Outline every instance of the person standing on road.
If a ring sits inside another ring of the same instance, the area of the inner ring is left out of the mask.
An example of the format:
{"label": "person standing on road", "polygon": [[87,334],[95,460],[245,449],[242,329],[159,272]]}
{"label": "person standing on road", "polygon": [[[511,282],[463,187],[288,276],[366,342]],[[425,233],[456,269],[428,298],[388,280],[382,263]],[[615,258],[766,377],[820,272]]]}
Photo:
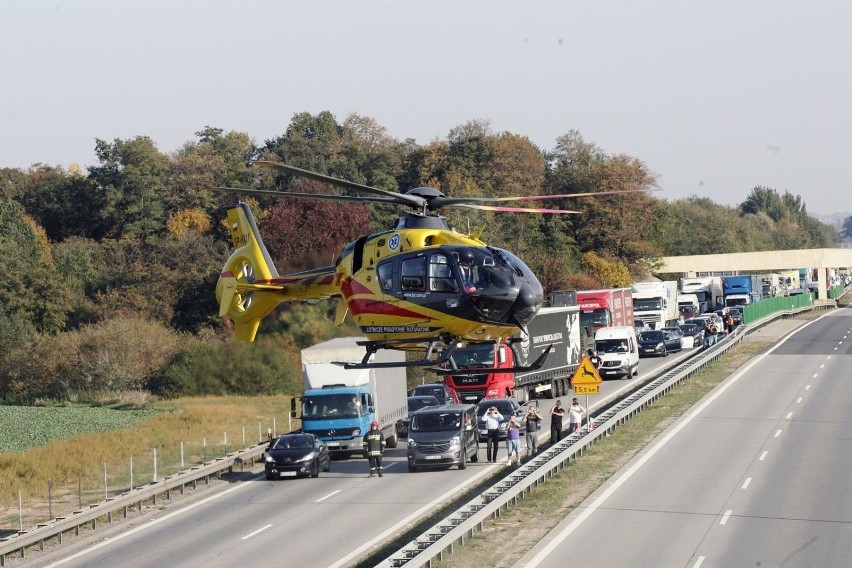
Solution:
{"label": "person standing on road", "polygon": [[565,411],[560,400],[557,400],[551,411],[551,434],[550,441],[552,445],[558,442],[562,439],[562,427]]}
{"label": "person standing on road", "polygon": [[503,417],[494,405],[488,408],[484,417],[485,427],[487,431],[487,443],[486,452],[488,461],[493,463],[497,461],[497,455],[499,444],[500,423],[503,419]]}
{"label": "person standing on road", "polygon": [[526,428],[526,435],[527,454],[531,456],[536,454],[538,450],[538,432],[540,428],[542,417],[538,414],[536,404],[530,404],[526,415],[524,419]]}
{"label": "person standing on road", "polygon": [[513,462],[516,465],[520,465],[520,438],[519,434],[520,430],[520,424],[515,416],[511,416],[507,426],[507,436],[506,440],[507,452],[507,465],[511,465]]}
{"label": "person standing on road", "polygon": [[595,368],[595,369],[599,371],[602,365],[602,360],[598,354],[598,352],[592,349],[588,349],[587,354],[588,352],[588,358],[590,362]]}
{"label": "person standing on road", "polygon": [[370,430],[363,436],[363,443],[364,451],[369,461],[370,470],[369,477],[374,477],[377,473],[379,477],[383,477],[382,457],[386,443],[378,421],[377,420],[372,422]]}
{"label": "person standing on road", "polygon": [[585,408],[581,406],[577,398],[573,398],[571,406],[569,408],[569,435],[576,431],[580,430],[583,415],[585,412]]}

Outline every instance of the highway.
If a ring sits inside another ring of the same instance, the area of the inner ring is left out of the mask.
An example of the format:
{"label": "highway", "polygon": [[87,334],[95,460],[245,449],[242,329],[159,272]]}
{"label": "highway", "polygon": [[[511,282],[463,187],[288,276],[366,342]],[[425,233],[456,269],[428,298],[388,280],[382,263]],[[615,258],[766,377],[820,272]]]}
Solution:
{"label": "highway", "polygon": [[843,567],[852,565],[852,419],[852,310],[842,308],[802,326],[793,335],[728,379],[583,503],[515,566],[524,567],[601,566],[611,568],[637,566],[706,568],[750,566]]}
{"label": "highway", "polygon": [[[254,565],[344,566],[355,561],[388,536],[397,534],[419,516],[445,502],[462,488],[481,479],[504,465],[485,463],[485,444],[480,443],[480,462],[460,471],[456,469],[407,473],[404,443],[386,453],[384,478],[367,478],[367,461],[357,458],[331,462],[331,472],[321,474],[319,478],[268,481],[259,476],[252,481],[234,484],[203,498],[191,499],[189,506],[174,506],[92,535],[75,543],[53,548],[28,562],[27,566],[108,567],[119,565],[126,567],[166,566],[179,567]],[[639,378],[605,381],[601,387],[601,394],[590,397],[590,404],[600,404],[629,388],[648,373],[665,364],[669,365],[695,351],[688,349],[664,358],[641,359]],[[542,411],[547,415],[555,400],[538,400]],[[541,435],[547,435],[550,423],[546,419]],[[501,448],[500,457],[505,459],[505,449]]]}

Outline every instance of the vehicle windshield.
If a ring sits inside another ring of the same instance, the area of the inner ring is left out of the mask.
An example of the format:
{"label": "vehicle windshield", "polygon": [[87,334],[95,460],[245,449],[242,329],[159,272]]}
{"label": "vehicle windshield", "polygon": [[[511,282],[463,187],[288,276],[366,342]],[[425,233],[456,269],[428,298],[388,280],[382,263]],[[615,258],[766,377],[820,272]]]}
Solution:
{"label": "vehicle windshield", "polygon": [[505,418],[508,418],[513,412],[513,410],[510,403],[504,402],[493,402],[490,404],[484,404],[478,405],[477,410],[477,416],[480,417],[484,416],[489,408],[496,407],[498,412]]}
{"label": "vehicle windshield", "polygon": [[662,310],[662,298],[657,298],[635,299],[634,297],[633,306],[635,311]]}
{"label": "vehicle windshield", "polygon": [[416,413],[411,416],[410,431],[415,432],[430,432],[451,431],[458,430],[461,425],[461,421],[462,413],[457,411],[453,412],[435,412],[430,411],[422,413]]}
{"label": "vehicle windshield", "polygon": [[310,436],[302,435],[297,435],[293,436],[283,436],[278,438],[275,442],[272,448],[273,450],[278,449],[306,449],[314,447],[313,440]]}
{"label": "vehicle windshield", "polygon": [[589,311],[580,313],[580,322],[582,327],[596,326],[600,327],[610,325],[608,310],[604,309],[599,309],[597,310]]}
{"label": "vehicle windshield", "polygon": [[458,368],[471,367],[490,367],[494,365],[494,357],[495,345],[492,343],[484,343],[482,344],[470,344],[464,347],[457,349],[452,356],[452,359]]}
{"label": "vehicle windshield", "polygon": [[604,340],[595,340],[595,347],[598,353],[610,353],[625,352],[627,351],[626,340],[622,339],[604,339]]}
{"label": "vehicle windshield", "polygon": [[646,331],[640,332],[639,337],[640,341],[664,341],[664,335],[662,331],[653,330],[655,331]]}
{"label": "vehicle windshield", "polygon": [[422,396],[424,397],[410,398],[408,401],[408,408],[409,414],[417,410],[431,406],[436,406],[440,405],[440,401],[434,397]]}
{"label": "vehicle windshield", "polygon": [[692,324],[685,324],[680,326],[680,328],[684,334],[690,334],[688,335],[696,334],[698,330],[698,327]]}
{"label": "vehicle windshield", "polygon": [[357,398],[351,394],[327,394],[323,395],[316,395],[304,398],[302,408],[302,420],[317,420],[348,417],[355,418],[359,417],[364,410],[361,404],[358,403]]}

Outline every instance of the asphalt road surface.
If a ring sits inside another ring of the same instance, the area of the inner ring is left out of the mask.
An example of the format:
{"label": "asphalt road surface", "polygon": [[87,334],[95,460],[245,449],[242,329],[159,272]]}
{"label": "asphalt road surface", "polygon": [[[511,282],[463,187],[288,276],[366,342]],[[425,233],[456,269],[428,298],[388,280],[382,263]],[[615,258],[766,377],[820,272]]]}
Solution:
{"label": "asphalt road surface", "polygon": [[852,309],[839,309],[808,323],[727,380],[588,499],[517,564],[520,568],[586,566],[613,568],[626,567],[845,567],[852,566],[852,383]]}
{"label": "asphalt road surface", "polygon": [[[170,507],[109,529],[99,530],[86,539],[51,549],[28,560],[27,566],[105,567],[223,567],[264,565],[283,566],[343,566],[356,561],[380,542],[406,528],[418,517],[445,502],[461,489],[504,465],[485,462],[485,443],[480,443],[480,462],[460,471],[456,469],[408,473],[403,442],[398,448],[386,451],[384,478],[367,478],[368,466],[365,460],[356,458],[331,462],[331,471],[316,478],[267,481],[261,477],[232,485],[201,498],[190,499],[190,504]],[[639,378],[605,381],[601,387],[601,394],[589,397],[590,406],[602,404],[662,365],[670,365],[696,351],[688,349],[668,357],[641,359]],[[539,400],[540,411],[547,415],[556,400]],[[549,435],[548,420],[543,425],[542,438]],[[499,457],[505,460],[505,448],[501,448]]]}

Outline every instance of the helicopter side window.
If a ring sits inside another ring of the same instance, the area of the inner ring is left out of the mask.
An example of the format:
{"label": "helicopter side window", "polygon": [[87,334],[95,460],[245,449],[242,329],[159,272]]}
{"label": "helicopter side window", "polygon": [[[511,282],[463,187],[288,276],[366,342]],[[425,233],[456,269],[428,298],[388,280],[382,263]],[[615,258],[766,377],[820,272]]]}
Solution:
{"label": "helicopter side window", "polygon": [[418,257],[407,259],[402,261],[401,270],[401,291],[415,291],[422,292],[426,290],[425,284],[426,282],[426,257]]}
{"label": "helicopter side window", "polygon": [[458,291],[456,281],[449,266],[447,257],[441,254],[433,254],[430,259],[430,278],[429,285],[430,291],[439,292],[447,292],[454,293]]}
{"label": "helicopter side window", "polygon": [[385,292],[391,292],[393,285],[393,262],[387,262],[378,266],[377,271],[378,276],[381,288]]}

